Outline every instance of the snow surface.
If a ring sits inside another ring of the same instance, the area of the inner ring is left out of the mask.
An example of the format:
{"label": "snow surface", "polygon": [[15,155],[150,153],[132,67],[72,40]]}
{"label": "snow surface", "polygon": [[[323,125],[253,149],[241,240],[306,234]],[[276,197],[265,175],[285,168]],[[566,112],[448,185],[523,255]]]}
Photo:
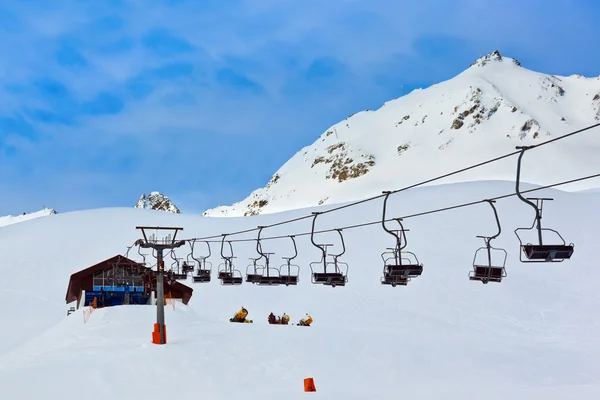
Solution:
{"label": "snow surface", "polygon": [[21,222],[28,221],[34,219],[51,215],[56,214],[55,210],[47,208],[43,208],[43,209],[36,212],[29,213],[25,213],[21,215],[15,216],[10,215],[6,216],[0,216],[0,227],[6,226]]}
{"label": "snow surface", "polygon": [[[528,70],[512,58],[491,54],[478,60],[465,71],[451,79],[385,103],[379,110],[359,112],[327,129],[313,144],[300,150],[276,172],[265,187],[255,190],[245,199],[231,206],[221,206],[205,211],[206,216],[236,216],[275,212],[360,199],[412,184],[515,151],[515,146],[533,145],[600,122],[600,77],[586,78],[580,75],[558,76]],[[527,153],[522,181],[542,185],[564,180],[575,170],[584,174],[597,172],[600,166],[600,127]],[[467,181],[492,180],[514,180],[516,156],[475,170],[438,181],[433,184]],[[588,189],[598,182],[585,182],[571,186],[570,190]],[[338,176],[345,171],[351,177],[353,172],[360,176],[339,181]]]}
{"label": "snow surface", "polygon": [[[558,230],[568,242],[576,243],[573,259],[557,264],[521,264],[518,260],[518,242],[512,230],[532,224],[532,208],[513,197],[496,203],[504,229],[494,245],[508,249],[507,276],[501,284],[468,281],[474,252],[484,243],[475,236],[496,233],[491,207],[485,204],[405,220],[408,236],[408,250],[415,252],[424,266],[424,274],[404,287],[393,288],[379,284],[382,268],[381,254],[394,240],[377,225],[344,231],[348,250],[342,258],[350,264],[348,286],[334,288],[310,284],[309,263],[320,258],[306,235],[298,237],[301,280],[297,287],[220,286],[213,268],[213,283],[195,285],[190,304],[166,308],[167,346],[150,344],[156,308],[149,306],[124,306],[94,311],[85,324],[82,309],[67,318],[64,300],[70,274],[125,251],[140,235],[135,225],[183,226],[185,238],[237,231],[309,214],[310,209],[242,218],[213,218],[122,208],[69,212],[0,229],[0,304],[4,304],[0,334],[0,387],[3,398],[57,399],[75,395],[86,399],[200,397],[210,399],[277,399],[284,398],[361,399],[591,399],[600,396],[600,294],[598,290],[597,239],[599,193],[544,190],[535,194],[556,199],[544,207],[544,225]],[[511,182],[473,182],[418,188],[390,197],[390,218],[513,192]],[[318,217],[317,229],[336,228],[380,219],[382,201],[374,201]],[[311,327],[267,325],[268,313],[288,313],[295,323],[308,312],[315,320]],[[264,230],[263,236],[309,232],[311,219]],[[244,274],[248,258],[256,256],[254,242],[234,243],[238,267]],[[263,250],[276,252],[275,264],[282,264],[280,257],[291,255],[291,240],[264,241]],[[242,306],[248,308],[253,324],[231,324],[229,318]],[[317,393],[303,394],[303,378],[314,377]],[[319,235],[317,242],[338,243],[334,233]],[[218,265],[218,247],[213,247],[212,265]],[[231,238],[254,238],[251,234]]]}

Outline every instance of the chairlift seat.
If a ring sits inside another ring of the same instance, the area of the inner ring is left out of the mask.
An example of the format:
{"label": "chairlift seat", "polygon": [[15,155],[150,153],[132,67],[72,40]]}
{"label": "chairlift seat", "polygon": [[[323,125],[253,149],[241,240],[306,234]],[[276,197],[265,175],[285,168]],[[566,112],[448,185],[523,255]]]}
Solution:
{"label": "chairlift seat", "polygon": [[570,259],[574,251],[574,245],[541,245],[527,244],[522,246],[522,248],[527,258],[533,260],[539,260],[552,261],[558,259],[560,260],[565,259]]}
{"label": "chairlift seat", "polygon": [[403,264],[401,265],[386,265],[386,269],[385,274],[393,277],[400,276],[416,277],[421,275],[423,271],[423,266],[414,264]]}
{"label": "chairlift seat", "polygon": [[485,266],[475,265],[469,276],[470,280],[481,281],[484,283],[491,282],[501,282],[503,277],[507,276],[506,275],[504,267],[494,266]]}
{"label": "chairlift seat", "polygon": [[193,282],[210,282],[211,278],[210,274],[211,270],[199,270],[197,275],[193,275],[192,280],[193,278]]}
{"label": "chairlift seat", "polygon": [[232,273],[230,272],[224,271],[220,271],[218,277],[220,279],[227,279],[232,277]]}
{"label": "chairlift seat", "polygon": [[381,279],[381,283],[385,285],[390,285],[394,287],[398,285],[407,286],[409,280],[407,277],[399,276],[392,276],[387,274],[382,278]]}
{"label": "chairlift seat", "polygon": [[259,279],[258,284],[261,285],[279,285],[281,282],[281,277],[277,275],[275,276],[271,276],[261,275]]}
{"label": "chairlift seat", "polygon": [[219,280],[220,278],[222,284],[225,285],[239,285],[243,283],[243,280],[241,276],[233,276],[233,272],[221,271],[219,273]]}
{"label": "chairlift seat", "polygon": [[341,273],[318,273],[314,272],[313,277],[315,283],[321,283],[327,285],[344,286],[346,282],[346,277]]}
{"label": "chairlift seat", "polygon": [[281,284],[285,284],[286,286],[291,285],[297,285],[298,281],[298,276],[290,275],[282,275],[280,276]]}
{"label": "chairlift seat", "polygon": [[252,273],[254,274],[247,274],[246,278],[246,282],[253,283],[259,283],[261,279],[262,275],[260,274],[256,274]]}
{"label": "chairlift seat", "polygon": [[222,279],[221,278],[223,286],[224,285],[240,285],[243,283],[243,279],[240,277],[231,277]]}

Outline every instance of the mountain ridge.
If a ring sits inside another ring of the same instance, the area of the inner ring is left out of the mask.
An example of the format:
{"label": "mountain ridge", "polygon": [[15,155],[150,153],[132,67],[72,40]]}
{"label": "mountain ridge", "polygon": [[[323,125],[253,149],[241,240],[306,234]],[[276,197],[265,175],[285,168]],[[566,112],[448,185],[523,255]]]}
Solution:
{"label": "mountain ridge", "polygon": [[[255,190],[246,198],[229,206],[220,206],[204,211],[205,216],[247,216],[356,200],[434,177],[514,151],[515,146],[533,145],[600,121],[600,78],[587,78],[577,74],[565,77],[528,70],[517,60],[494,51],[474,61],[467,69],[450,79],[386,102],[379,109],[358,112],[325,130],[314,143],[300,150],[277,170],[265,186]],[[549,147],[527,154],[523,181],[535,184],[548,184],[572,178],[573,173],[565,169],[565,165],[580,172],[596,171],[600,165],[595,155],[600,149],[600,141],[588,134],[559,146]],[[474,180],[514,180],[516,160],[503,161],[476,172],[470,172],[436,183],[447,183]],[[584,154],[575,157],[570,150],[573,146],[584,147]],[[593,182],[572,186],[573,190],[589,189]]]}

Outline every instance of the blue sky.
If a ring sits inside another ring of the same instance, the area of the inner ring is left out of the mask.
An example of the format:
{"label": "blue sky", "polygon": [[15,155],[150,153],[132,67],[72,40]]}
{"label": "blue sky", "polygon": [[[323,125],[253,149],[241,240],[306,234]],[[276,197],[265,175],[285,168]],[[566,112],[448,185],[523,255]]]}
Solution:
{"label": "blue sky", "polygon": [[378,107],[405,92],[450,78],[467,68],[478,56],[499,49],[502,54],[519,59],[526,68],[554,74],[600,75],[600,3],[596,0],[510,0],[498,1],[306,0],[226,0],[5,0],[0,7],[0,216],[38,210],[44,204],[61,212],[100,207],[133,206],[140,194],[158,190],[169,196],[185,212],[202,212],[207,208],[238,201],[266,183],[274,172],[297,151],[316,140],[328,127],[355,112]]}

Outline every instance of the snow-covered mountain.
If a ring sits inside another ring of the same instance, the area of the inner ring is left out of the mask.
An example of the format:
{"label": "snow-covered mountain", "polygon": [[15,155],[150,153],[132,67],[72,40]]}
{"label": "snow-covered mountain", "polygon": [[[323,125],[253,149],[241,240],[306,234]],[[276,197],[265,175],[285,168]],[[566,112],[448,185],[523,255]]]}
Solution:
{"label": "snow-covered mountain", "polygon": [[0,216],[0,226],[1,227],[38,218],[47,216],[52,215],[58,213],[53,209],[44,207],[43,209],[36,212],[28,213],[25,212],[21,215],[14,216],[10,215],[6,216]]}
{"label": "snow-covered mountain", "polygon": [[181,212],[177,207],[168,197],[164,195],[159,192],[152,192],[148,195],[142,194],[138,200],[134,208],[147,209],[157,210],[162,211],[179,214]]}
{"label": "snow-covered mountain", "polygon": [[[253,192],[245,199],[231,206],[221,206],[205,211],[206,216],[236,216],[275,212],[318,205],[335,203],[363,198],[424,180],[514,151],[516,146],[536,144],[586,126],[600,122],[600,77],[587,78],[580,75],[564,76],[550,75],[525,69],[516,59],[501,56],[497,51],[478,59],[467,69],[453,78],[425,89],[418,89],[405,96],[386,103],[378,110],[360,112],[329,128],[311,145],[302,149],[276,172],[266,186]],[[589,173],[597,173],[600,169],[600,129],[595,129],[554,144],[530,151],[524,159],[522,180],[530,183],[547,184]],[[436,183],[479,180],[514,180],[516,156]],[[596,183],[588,182],[571,188],[577,190],[595,187]]]}

